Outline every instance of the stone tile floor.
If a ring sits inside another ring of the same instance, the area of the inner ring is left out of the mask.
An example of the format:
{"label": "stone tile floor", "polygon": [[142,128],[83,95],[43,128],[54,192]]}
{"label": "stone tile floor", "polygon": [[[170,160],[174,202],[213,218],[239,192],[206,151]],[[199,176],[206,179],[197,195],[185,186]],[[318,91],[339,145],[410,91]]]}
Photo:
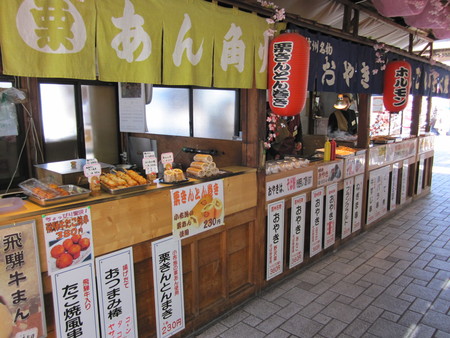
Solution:
{"label": "stone tile floor", "polygon": [[440,135],[436,140],[436,149],[431,193],[398,212],[391,218],[386,219],[354,239],[348,244],[262,293],[229,314],[219,319],[195,336],[200,338],[219,337],[277,337],[438,337],[450,337],[450,149],[447,145],[450,141],[450,137]]}

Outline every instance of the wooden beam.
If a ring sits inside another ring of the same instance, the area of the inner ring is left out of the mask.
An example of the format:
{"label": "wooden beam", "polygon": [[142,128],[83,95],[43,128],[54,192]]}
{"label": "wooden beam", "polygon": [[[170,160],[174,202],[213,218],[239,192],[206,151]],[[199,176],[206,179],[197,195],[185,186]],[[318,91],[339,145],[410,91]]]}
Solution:
{"label": "wooden beam", "polygon": [[371,94],[359,94],[358,97],[358,131],[357,148],[361,148],[368,149],[370,141],[370,102]]}

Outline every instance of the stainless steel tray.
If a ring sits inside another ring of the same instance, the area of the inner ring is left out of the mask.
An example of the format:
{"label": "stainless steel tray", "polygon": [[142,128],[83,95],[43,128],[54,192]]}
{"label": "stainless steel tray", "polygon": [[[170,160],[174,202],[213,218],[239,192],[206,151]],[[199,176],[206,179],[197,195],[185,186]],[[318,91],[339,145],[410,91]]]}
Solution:
{"label": "stainless steel tray", "polygon": [[122,194],[130,192],[142,191],[147,189],[147,188],[152,185],[150,183],[146,184],[129,187],[124,188],[112,189],[101,183],[102,190],[109,193],[113,195]]}
{"label": "stainless steel tray", "polygon": [[60,187],[68,191],[70,195],[66,196],[57,197],[49,199],[40,199],[35,196],[31,194],[29,196],[29,200],[33,202],[42,206],[48,206],[75,201],[85,199],[89,197],[91,190],[87,189],[74,185],[62,185]]}

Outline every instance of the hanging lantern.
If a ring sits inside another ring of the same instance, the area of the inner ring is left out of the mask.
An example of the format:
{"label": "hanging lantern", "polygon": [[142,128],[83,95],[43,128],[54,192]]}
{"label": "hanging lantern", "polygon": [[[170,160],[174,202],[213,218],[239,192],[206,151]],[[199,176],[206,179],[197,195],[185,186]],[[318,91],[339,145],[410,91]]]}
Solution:
{"label": "hanging lantern", "polygon": [[392,61],[387,64],[384,75],[383,102],[386,109],[391,112],[398,112],[406,107],[411,86],[412,78],[412,72],[411,65],[405,61]]}
{"label": "hanging lantern", "polygon": [[306,38],[295,32],[287,31],[272,40],[269,49],[268,78],[268,98],[270,107],[273,113],[283,116],[292,116],[300,114],[305,105],[307,93],[307,89],[309,66],[309,44]]}

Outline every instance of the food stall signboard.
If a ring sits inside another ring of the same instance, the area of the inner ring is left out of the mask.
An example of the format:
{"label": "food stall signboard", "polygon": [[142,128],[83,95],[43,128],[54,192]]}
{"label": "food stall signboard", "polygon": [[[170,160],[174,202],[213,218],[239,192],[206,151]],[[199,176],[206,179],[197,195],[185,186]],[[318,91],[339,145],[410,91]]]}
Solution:
{"label": "food stall signboard", "polygon": [[94,255],[92,241],[92,229],[90,207],[86,207],[43,216],[43,221],[47,259],[48,274],[52,274],[66,268],[75,266],[88,261],[93,260]]}
{"label": "food stall signboard", "polygon": [[421,195],[423,182],[424,166],[424,156],[422,155],[420,155],[418,171],[417,186],[417,192],[418,196],[420,193]]}
{"label": "food stall signboard", "polygon": [[354,177],[345,179],[344,183],[343,198],[342,222],[342,232],[341,237],[342,239],[346,237],[351,234],[352,226],[352,215],[353,195]]}
{"label": "food stall signboard", "polygon": [[319,166],[317,170],[317,184],[318,186],[330,183],[339,181],[342,178],[343,174],[342,175],[343,167],[343,162],[341,159],[339,162],[335,162],[325,165]]}
{"label": "food stall signboard", "polygon": [[281,197],[300,192],[313,186],[313,171],[309,171],[304,173],[294,175],[280,179],[272,181],[266,182],[266,201],[270,201]]}
{"label": "food stall signboard", "polygon": [[324,249],[332,246],[335,242],[336,218],[337,198],[337,194],[338,188],[336,183],[326,186],[326,199],[325,224],[324,245]]}
{"label": "food stall signboard", "polygon": [[304,261],[305,220],[306,212],[306,194],[302,194],[291,198],[291,215],[290,234],[291,232],[290,241],[290,246],[289,250],[290,254],[289,261],[289,267],[290,269],[296,266]]}
{"label": "food stall signboard", "polygon": [[283,263],[284,241],[284,227],[285,203],[283,200],[269,204],[267,207],[268,216],[267,217],[267,247],[266,252],[267,252],[266,280],[270,280],[283,272]]}
{"label": "food stall signboard", "polygon": [[121,337],[126,338],[138,337],[134,276],[133,249],[130,247],[95,258],[99,300],[100,319],[101,325],[101,331],[105,337],[117,338]]}
{"label": "food stall signboard", "polygon": [[345,178],[347,178],[356,175],[363,174],[365,170],[365,159],[366,155],[364,154],[358,154],[360,155],[351,156],[344,159],[345,163],[345,170],[344,168]]}
{"label": "food stall signboard", "polygon": [[390,188],[390,210],[394,210],[396,207],[397,201],[398,179],[399,167],[399,163],[396,163],[392,165],[392,180]]}
{"label": "food stall signboard", "polygon": [[353,216],[352,233],[361,229],[362,221],[362,208],[363,196],[364,178],[364,174],[356,176],[355,175],[354,182],[354,187],[353,210]]}
{"label": "food stall signboard", "polygon": [[55,319],[55,328],[57,337],[83,337],[87,336],[94,337],[99,337],[99,330],[96,292],[93,261],[67,268],[52,275],[52,280],[53,300]]}
{"label": "food stall signboard", "polygon": [[40,266],[36,232],[34,221],[27,221],[27,222],[4,226],[0,227],[0,238],[1,242],[0,259],[0,325],[1,329],[0,336],[5,337],[43,337],[47,335],[45,318]]}
{"label": "food stall signboard", "polygon": [[390,166],[386,166],[379,169],[374,170],[369,173],[369,179],[367,203],[367,224],[371,223],[383,216],[387,211],[387,205],[389,185],[389,176]]}
{"label": "food stall signboard", "polygon": [[408,160],[404,160],[403,163],[402,174],[401,185],[401,189],[400,204],[402,204],[406,201],[407,195],[408,182],[409,170],[409,164]]}
{"label": "food stall signboard", "polygon": [[216,180],[208,182],[171,190],[172,214],[172,232],[175,237],[181,239],[224,225],[224,195],[223,180]]}
{"label": "food stall signboard", "polygon": [[172,152],[168,152],[166,153],[162,153],[161,156],[161,163],[165,166],[167,164],[173,165],[172,164],[174,161],[174,156]]}
{"label": "food stall signboard", "polygon": [[323,220],[323,205],[324,187],[311,191],[311,212],[310,235],[310,257],[311,257],[319,253],[322,249]]}
{"label": "food stall signboard", "polygon": [[181,240],[176,239],[173,235],[154,242],[152,242],[152,255],[153,277],[155,300],[155,312],[157,328],[157,337],[168,337],[173,335],[178,332],[182,331],[185,327],[184,299],[183,288],[183,280],[182,261]]}

